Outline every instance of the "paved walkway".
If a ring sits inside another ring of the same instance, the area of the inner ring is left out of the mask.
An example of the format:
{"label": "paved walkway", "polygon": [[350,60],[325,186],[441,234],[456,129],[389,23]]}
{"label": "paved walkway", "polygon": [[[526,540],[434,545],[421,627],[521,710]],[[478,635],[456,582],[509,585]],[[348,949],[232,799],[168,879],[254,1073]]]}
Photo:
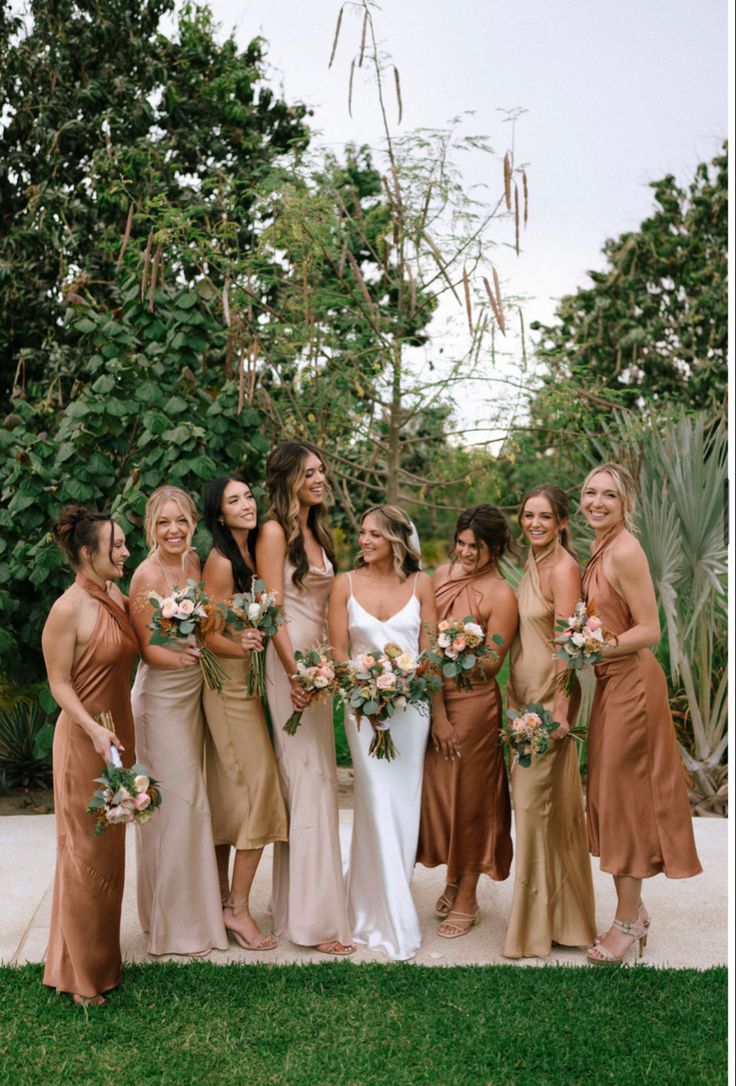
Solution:
{"label": "paved walkway", "polygon": [[[695,818],[695,835],[704,872],[695,878],[675,881],[659,876],[645,884],[645,900],[653,921],[644,963],[666,966],[703,968],[728,962],[727,924],[728,820]],[[55,847],[53,816],[0,817],[0,885],[2,889],[0,919],[0,962],[21,964],[42,961],[47,944]],[[419,965],[509,964],[500,953],[512,896],[513,875],[502,884],[482,878],[478,890],[483,922],[465,937],[451,941],[439,938],[431,914],[434,901],[443,888],[443,869],[429,870],[417,866],[413,884],[415,899],[422,923],[424,942],[415,960]],[[130,961],[151,960],[136,916],[134,834],[129,830],[127,878],[122,921],[123,956]],[[325,960],[325,956],[286,943],[270,953],[250,953],[232,944],[229,952],[213,952],[211,959],[217,963],[262,961],[277,964]],[[601,873],[594,859],[594,877],[599,927],[612,918],[615,901],[611,877]],[[266,914],[271,872],[271,849],[266,849],[254,887],[254,913],[267,926]],[[548,960],[571,965],[583,962],[580,951],[559,948]],[[345,809],[340,813],[343,847],[349,846],[353,812]],[[384,955],[361,948],[352,961],[386,961]],[[543,965],[538,959],[523,959],[521,965]]]}

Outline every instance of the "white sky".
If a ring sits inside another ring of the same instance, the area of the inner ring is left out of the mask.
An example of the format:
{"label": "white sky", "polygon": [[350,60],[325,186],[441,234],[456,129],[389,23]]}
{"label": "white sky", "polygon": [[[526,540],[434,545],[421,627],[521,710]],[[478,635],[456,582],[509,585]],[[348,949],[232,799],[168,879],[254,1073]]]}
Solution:
{"label": "white sky", "polygon": [[[510,131],[498,110],[519,106],[528,110],[517,125],[517,161],[529,164],[530,216],[520,259],[509,250],[495,260],[510,290],[530,297],[524,308],[527,321],[552,318],[554,299],[585,283],[585,270],[601,266],[600,249],[605,239],[637,226],[653,207],[648,182],[671,172],[686,183],[698,162],[713,157],[728,132],[728,0],[515,0],[386,0],[375,15],[378,34],[400,70],[404,104],[402,131],[421,126],[440,127],[452,116],[474,110],[469,130],[486,133],[497,151],[504,152]],[[241,45],[258,33],[267,40],[274,81],[290,99],[305,100],[315,111],[311,123],[336,151],[347,141],[376,144],[380,137],[374,89],[356,79],[352,121],[347,112],[347,73],[360,36],[360,16],[346,7],[336,61],[329,72],[327,66],[339,4],[330,0],[210,0],[224,33],[234,28]],[[491,160],[468,164],[468,180],[501,183],[501,177],[480,176]]]}

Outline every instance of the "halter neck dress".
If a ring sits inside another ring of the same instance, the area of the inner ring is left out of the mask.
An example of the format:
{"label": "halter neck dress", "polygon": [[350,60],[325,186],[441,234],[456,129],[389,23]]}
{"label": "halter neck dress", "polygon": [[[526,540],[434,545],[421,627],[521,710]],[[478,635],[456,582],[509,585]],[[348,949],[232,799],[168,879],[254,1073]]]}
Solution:
{"label": "halter neck dress", "polygon": [[[363,719],[359,729],[353,712],[346,712],[345,728],[352,756],[354,775],[354,812],[348,881],[348,912],[354,942],[382,952],[396,961],[414,957],[421,943],[421,929],[410,887],[417,849],[424,756],[429,730],[429,716],[410,706],[390,717],[390,732],[398,754],[391,762],[370,757],[368,751],[373,734],[369,721]],[[347,604],[350,647],[352,657],[395,643],[416,656],[419,650],[421,619],[415,574],[411,598],[385,622],[366,610],[351,592]]]}
{"label": "halter neck dress", "polygon": [[[417,861],[429,867],[447,864],[447,882],[458,883],[462,874],[485,874],[497,882],[508,878],[513,852],[511,833],[511,812],[508,784],[499,734],[501,711],[501,694],[495,678],[474,680],[471,691],[456,690],[451,680],[445,680],[443,690],[446,711],[461,743],[461,757],[448,762],[430,743],[426,751],[419,845]],[[485,573],[449,579],[435,590],[438,620],[461,619],[470,614],[481,625],[480,606],[482,595],[475,584]]]}
{"label": "halter neck dress", "polygon": [[[569,737],[554,741],[549,751],[526,767],[514,763],[510,776],[515,825],[514,897],[503,949],[504,957],[515,958],[550,955],[553,941],[566,946],[591,945],[595,935],[595,908],[590,859],[588,854],[583,797],[579,774],[576,741]],[[551,713],[554,703],[556,666],[551,647],[555,624],[554,608],[542,593],[539,567],[553,556],[558,545],[556,540],[537,555],[530,553],[518,588],[519,628],[510,651],[510,670],[506,693],[507,708],[517,708],[530,703],[541,703]],[[569,705],[568,720],[573,727],[580,698],[577,684]]]}
{"label": "halter neck dress", "polygon": [[[57,853],[49,937],[43,983],[62,991],[92,997],[118,985],[121,971],[120,922],[124,882],[125,848],[125,826],[109,826],[100,837],[94,837],[95,817],[84,810],[95,788],[94,780],[104,769],[104,763],[81,726],[62,710],[55,727],[53,747],[53,772]],[[116,732],[125,749],[121,756],[126,767],[135,761],[134,727],[130,699],[131,678],[139,646],[126,612],[98,586],[78,575],[76,583],[101,603],[95,627],[72,672],[73,688],[87,711],[94,717],[106,711],[112,714]]]}
{"label": "halter neck dress", "polygon": [[[595,665],[597,683],[589,730],[587,802],[588,837],[591,854],[600,857],[600,868],[613,875],[646,878],[662,872],[669,878],[688,878],[702,871],[695,845],[684,771],[677,749],[664,674],[651,649],[644,648],[627,655],[609,659]],[[605,577],[603,557],[623,529],[619,523],[604,538],[588,562],[583,575],[583,589],[588,602],[594,602],[604,628],[619,636],[635,624],[627,603]]]}

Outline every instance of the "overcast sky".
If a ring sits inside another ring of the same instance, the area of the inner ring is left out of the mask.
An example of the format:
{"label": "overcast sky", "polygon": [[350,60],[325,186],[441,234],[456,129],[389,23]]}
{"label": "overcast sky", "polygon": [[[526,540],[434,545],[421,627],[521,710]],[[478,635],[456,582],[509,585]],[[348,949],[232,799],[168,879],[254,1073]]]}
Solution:
{"label": "overcast sky", "polygon": [[[517,124],[517,160],[529,164],[530,216],[520,260],[509,250],[497,262],[510,289],[530,297],[525,306],[527,320],[552,318],[554,299],[584,283],[586,270],[601,265],[600,249],[605,239],[637,226],[653,207],[648,182],[671,172],[686,183],[698,162],[713,157],[728,132],[728,0],[505,0],[386,0],[375,15],[379,36],[400,70],[405,107],[401,131],[420,126],[437,127],[467,110],[475,111],[468,129],[487,134],[496,150],[505,151],[510,131],[499,110],[522,106],[528,111]],[[360,17],[347,6],[334,68],[327,68],[339,3],[327,0],[209,0],[224,32],[234,29],[241,45],[258,33],[269,42],[269,62],[288,99],[302,99],[314,109],[312,124],[335,149],[349,141],[377,144],[380,138],[374,92],[356,81],[352,121],[347,112],[347,73],[360,36]],[[500,186],[502,176],[481,176],[491,161],[468,163],[469,181],[485,180]]]}

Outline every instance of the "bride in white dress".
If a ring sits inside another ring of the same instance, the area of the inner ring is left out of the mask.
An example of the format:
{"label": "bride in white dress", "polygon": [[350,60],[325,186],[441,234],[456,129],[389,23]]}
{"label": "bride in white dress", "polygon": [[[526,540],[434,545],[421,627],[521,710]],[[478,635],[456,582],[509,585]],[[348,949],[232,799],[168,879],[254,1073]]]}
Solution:
{"label": "bride in white dress", "polygon": [[[367,753],[373,735],[370,723],[363,719],[359,730],[353,714],[346,711],[345,727],[354,763],[354,818],[348,877],[348,915],[354,942],[381,951],[394,960],[413,958],[421,942],[421,930],[410,887],[417,847],[423,767],[430,725],[429,717],[410,707],[390,717],[390,731],[398,754],[394,761],[378,760]],[[353,572],[338,576],[330,597],[329,614],[330,641],[337,660],[344,660],[392,642],[415,654],[427,643],[425,628],[436,627],[435,601],[429,577],[421,571],[412,522],[402,510],[393,506],[378,506],[363,515],[359,534],[360,554]],[[431,712],[445,713],[443,701],[437,698]]]}

